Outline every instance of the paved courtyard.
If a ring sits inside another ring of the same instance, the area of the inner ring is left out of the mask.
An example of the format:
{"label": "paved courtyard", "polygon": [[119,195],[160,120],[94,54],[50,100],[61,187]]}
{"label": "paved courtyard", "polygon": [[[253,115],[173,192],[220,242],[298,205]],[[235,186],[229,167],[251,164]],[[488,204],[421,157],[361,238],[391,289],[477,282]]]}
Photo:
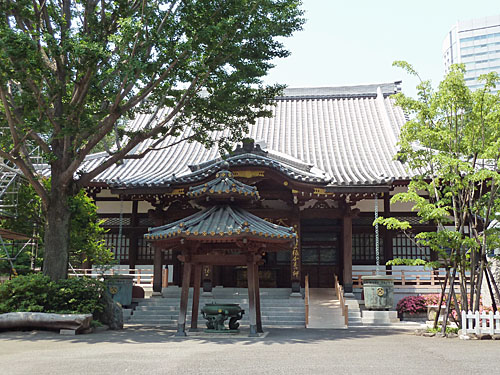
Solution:
{"label": "paved courtyard", "polygon": [[429,338],[412,335],[409,331],[357,328],[341,330],[270,329],[265,338],[218,338],[206,337],[174,338],[173,332],[155,328],[129,328],[118,332],[106,331],[87,335],[65,336],[49,332],[0,332],[0,366],[2,374],[212,374],[424,374],[445,374],[498,373],[500,366],[500,341],[464,341],[457,339]]}

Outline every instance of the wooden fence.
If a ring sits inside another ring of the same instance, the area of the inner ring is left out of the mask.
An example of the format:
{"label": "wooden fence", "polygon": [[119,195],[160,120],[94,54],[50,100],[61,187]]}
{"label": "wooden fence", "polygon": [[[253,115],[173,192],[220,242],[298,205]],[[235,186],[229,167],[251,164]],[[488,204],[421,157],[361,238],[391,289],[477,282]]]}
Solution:
{"label": "wooden fence", "polygon": [[[416,288],[436,288],[440,287],[442,282],[444,282],[446,276],[446,272],[444,269],[434,270],[410,270],[397,269],[393,270],[379,270],[378,274],[382,275],[388,275],[394,277],[394,284],[395,288],[405,288],[409,287]],[[375,275],[377,274],[376,270],[357,269],[353,266],[353,288],[363,288],[362,276]],[[457,277],[455,282],[455,286],[459,286],[459,281]],[[469,278],[466,282],[470,282]]]}
{"label": "wooden fence", "polygon": [[[68,275],[71,277],[76,277],[85,276],[97,278],[99,277],[113,275],[133,275],[134,284],[140,286],[153,286],[154,276],[153,269],[111,269],[104,272],[100,272],[95,269],[70,269]],[[162,270],[162,287],[168,287],[168,269],[166,268]]]}
{"label": "wooden fence", "polygon": [[485,312],[481,313],[478,311],[474,312],[470,311],[467,313],[464,311],[462,311],[462,333],[486,334],[494,335],[496,334],[500,334],[500,313],[497,311],[494,315],[492,311],[487,313]]}

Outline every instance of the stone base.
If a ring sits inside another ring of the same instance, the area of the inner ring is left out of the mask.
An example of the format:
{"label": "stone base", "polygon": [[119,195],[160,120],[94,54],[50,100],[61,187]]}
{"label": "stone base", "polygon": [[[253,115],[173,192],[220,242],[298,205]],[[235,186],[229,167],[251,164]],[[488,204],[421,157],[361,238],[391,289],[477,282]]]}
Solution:
{"label": "stone base", "polygon": [[363,310],[362,313],[362,323],[368,325],[383,325],[387,324],[388,325],[401,322],[397,316],[397,311],[375,311]]}

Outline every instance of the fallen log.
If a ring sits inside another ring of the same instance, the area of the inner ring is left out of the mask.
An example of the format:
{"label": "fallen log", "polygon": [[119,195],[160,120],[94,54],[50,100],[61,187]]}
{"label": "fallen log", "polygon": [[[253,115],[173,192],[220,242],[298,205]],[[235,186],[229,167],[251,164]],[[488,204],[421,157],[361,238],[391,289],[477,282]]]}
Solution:
{"label": "fallen log", "polygon": [[78,332],[89,328],[92,320],[92,314],[62,314],[33,312],[12,312],[8,313],[0,314],[0,329],[38,328],[42,328],[46,329],[55,330],[65,329],[74,330]]}

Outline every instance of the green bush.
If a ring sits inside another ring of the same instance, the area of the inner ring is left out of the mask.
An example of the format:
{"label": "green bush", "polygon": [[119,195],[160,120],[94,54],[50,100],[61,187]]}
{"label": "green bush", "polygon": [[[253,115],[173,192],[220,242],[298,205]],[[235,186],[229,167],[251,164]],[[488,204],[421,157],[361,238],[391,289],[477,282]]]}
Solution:
{"label": "green bush", "polygon": [[103,307],[101,301],[101,297],[104,292],[105,288],[103,283],[94,279],[86,278],[76,278],[61,280],[54,282],[48,277],[41,274],[30,274],[32,275],[19,276],[0,285],[0,313],[15,312],[23,311],[32,312],[69,313],[92,313],[102,311]]}

